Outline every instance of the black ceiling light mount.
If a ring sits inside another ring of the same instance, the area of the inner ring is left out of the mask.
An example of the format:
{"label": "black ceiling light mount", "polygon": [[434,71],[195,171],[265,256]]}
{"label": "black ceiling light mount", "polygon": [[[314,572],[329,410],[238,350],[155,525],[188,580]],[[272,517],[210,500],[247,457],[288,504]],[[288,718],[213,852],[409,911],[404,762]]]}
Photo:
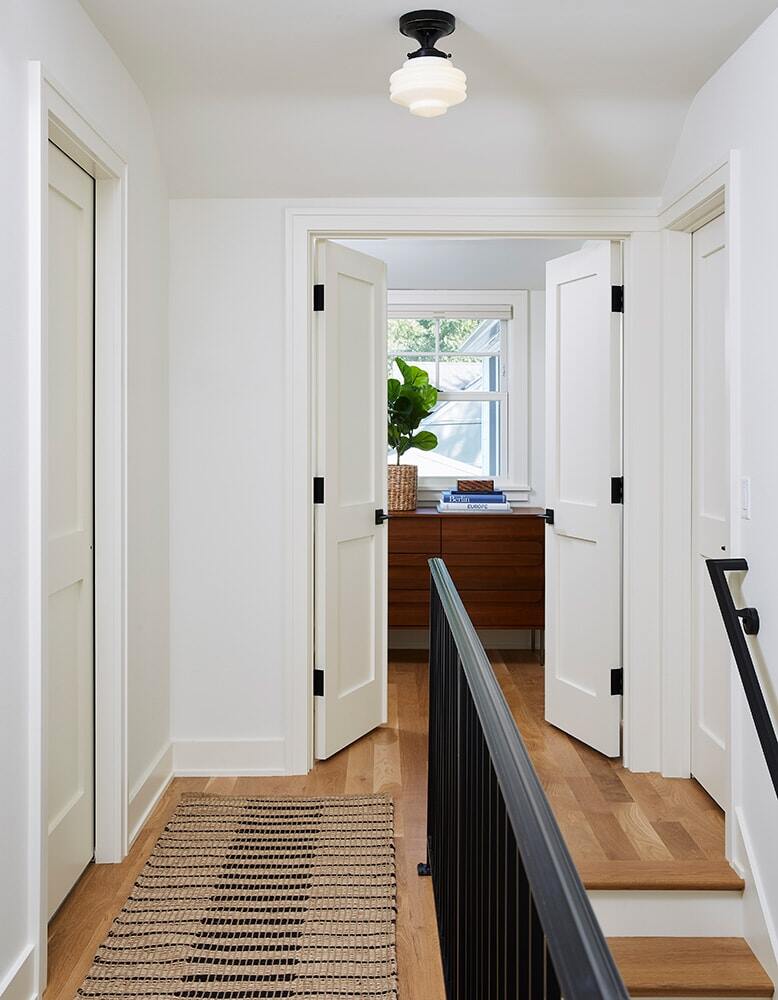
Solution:
{"label": "black ceiling light mount", "polygon": [[390,100],[407,108],[413,115],[430,118],[444,115],[450,107],[462,103],[467,97],[466,75],[450,62],[451,56],[436,47],[439,40],[453,33],[456,27],[455,17],[448,12],[437,10],[417,10],[402,15],[399,20],[399,29],[402,34],[417,41],[420,48],[407,54],[407,59],[402,68],[394,72],[390,78]]}
{"label": "black ceiling light mount", "polygon": [[456,21],[454,15],[444,11],[434,10],[420,10],[407,13],[401,16],[399,20],[399,29],[402,34],[417,41],[421,48],[406,55],[410,59],[429,56],[436,57],[451,58],[450,54],[444,52],[436,47],[437,42],[442,38],[452,34],[456,27]]}

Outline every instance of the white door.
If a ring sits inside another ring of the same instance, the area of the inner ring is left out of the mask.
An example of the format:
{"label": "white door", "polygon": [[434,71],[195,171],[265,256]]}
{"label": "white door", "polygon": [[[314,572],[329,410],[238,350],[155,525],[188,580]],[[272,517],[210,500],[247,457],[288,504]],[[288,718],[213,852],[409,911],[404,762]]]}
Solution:
{"label": "white door", "polygon": [[94,180],[56,147],[50,143],[48,208],[47,505],[48,536],[47,551],[48,599],[47,655],[48,865],[48,913],[53,915],[94,854],[93,583],[93,298],[94,241]]}
{"label": "white door", "polygon": [[314,342],[317,355],[317,473],[324,478],[324,502],[315,506],[315,667],[323,672],[323,693],[315,697],[315,753],[325,759],[387,720],[387,525],[376,523],[376,511],[385,508],[387,466],[386,371],[386,264],[326,240],[317,245],[317,282],[324,285],[324,309],[315,314]]}
{"label": "white door", "polygon": [[546,531],[546,720],[608,756],[620,755],[621,696],[612,693],[612,671],[621,666],[621,553],[622,507],[612,496],[612,478],[621,476],[621,315],[612,311],[612,286],[620,284],[621,258],[620,245],[602,241],[548,263],[546,270],[546,498],[555,520]]}
{"label": "white door", "polygon": [[721,216],[693,234],[693,399],[692,556],[692,773],[723,808],[727,805],[729,783],[729,709],[730,653],[724,628],[705,564],[705,558],[727,558],[730,530],[729,398],[726,374],[726,310],[728,279],[725,218]]}

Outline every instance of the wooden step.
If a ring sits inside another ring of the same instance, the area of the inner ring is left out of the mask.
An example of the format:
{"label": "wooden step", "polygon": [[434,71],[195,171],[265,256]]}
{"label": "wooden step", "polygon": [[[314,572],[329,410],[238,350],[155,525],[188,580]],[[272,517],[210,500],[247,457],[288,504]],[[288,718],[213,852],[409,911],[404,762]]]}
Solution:
{"label": "wooden step", "polygon": [[577,867],[584,886],[589,890],[628,889],[667,890],[698,890],[743,892],[744,882],[723,858],[721,860],[683,861],[625,861],[579,862]]}
{"label": "wooden step", "polygon": [[733,937],[611,937],[608,942],[629,993],[634,997],[679,997],[754,998],[773,997],[774,989],[772,982],[744,939]]}

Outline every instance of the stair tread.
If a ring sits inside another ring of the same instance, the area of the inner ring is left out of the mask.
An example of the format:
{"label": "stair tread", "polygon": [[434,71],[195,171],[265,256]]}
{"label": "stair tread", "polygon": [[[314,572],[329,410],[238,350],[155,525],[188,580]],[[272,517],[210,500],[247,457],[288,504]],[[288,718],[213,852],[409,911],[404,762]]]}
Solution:
{"label": "stair tread", "polygon": [[743,938],[731,937],[614,937],[607,940],[630,995],[636,997],[773,997],[774,984]]}
{"label": "stair tread", "polygon": [[625,889],[670,890],[698,890],[743,892],[744,882],[725,859],[697,861],[628,861],[580,862],[577,867],[584,886],[590,890]]}

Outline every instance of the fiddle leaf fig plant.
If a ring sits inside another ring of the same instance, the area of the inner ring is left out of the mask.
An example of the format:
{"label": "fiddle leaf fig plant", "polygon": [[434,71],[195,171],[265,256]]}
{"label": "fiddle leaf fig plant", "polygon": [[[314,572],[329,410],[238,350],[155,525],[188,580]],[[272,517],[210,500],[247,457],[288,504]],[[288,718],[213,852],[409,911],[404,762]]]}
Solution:
{"label": "fiddle leaf fig plant", "polygon": [[390,447],[396,450],[398,466],[403,454],[413,447],[426,452],[432,450],[439,444],[435,434],[429,431],[416,431],[420,424],[433,410],[437,402],[438,390],[429,383],[429,376],[423,369],[406,363],[400,357],[395,360],[403,380],[389,377],[387,385],[388,405],[388,439]]}

